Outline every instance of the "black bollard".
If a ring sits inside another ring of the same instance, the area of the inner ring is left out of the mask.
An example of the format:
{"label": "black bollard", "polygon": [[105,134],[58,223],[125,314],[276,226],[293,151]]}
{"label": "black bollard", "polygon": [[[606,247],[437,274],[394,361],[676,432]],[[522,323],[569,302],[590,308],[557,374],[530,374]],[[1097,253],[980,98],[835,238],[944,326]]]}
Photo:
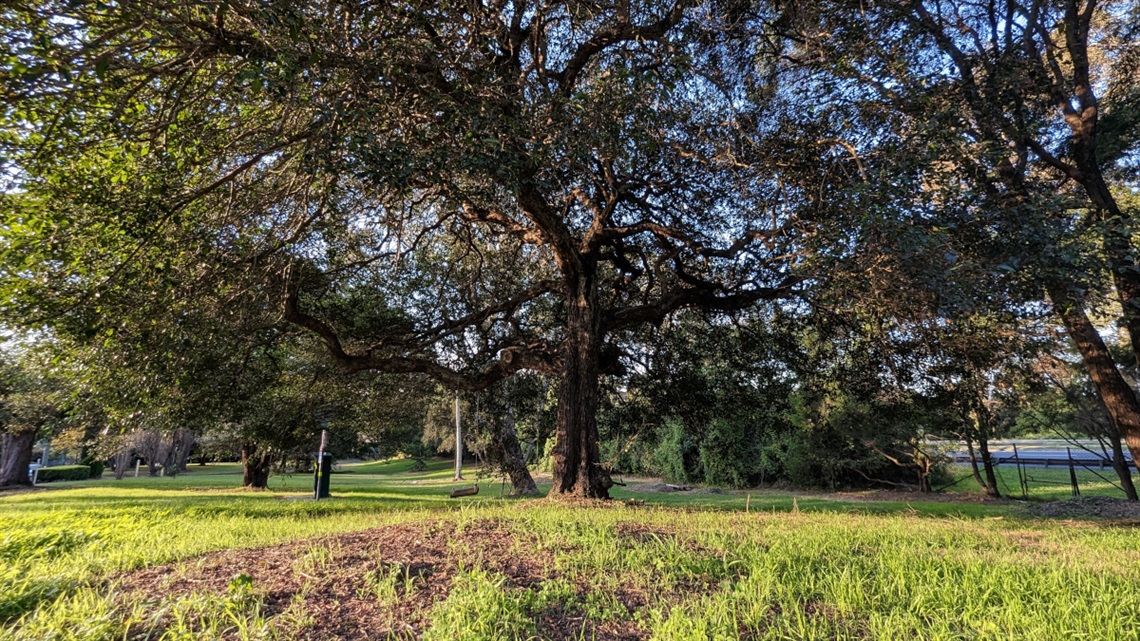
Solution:
{"label": "black bollard", "polygon": [[332,455],[325,452],[321,452],[317,454],[318,459],[315,471],[314,488],[314,499],[330,498],[330,482],[332,462]]}
{"label": "black bollard", "polygon": [[322,430],[314,474],[314,500],[330,497],[329,489],[330,485],[331,465],[331,456],[326,452],[327,440],[327,430]]}

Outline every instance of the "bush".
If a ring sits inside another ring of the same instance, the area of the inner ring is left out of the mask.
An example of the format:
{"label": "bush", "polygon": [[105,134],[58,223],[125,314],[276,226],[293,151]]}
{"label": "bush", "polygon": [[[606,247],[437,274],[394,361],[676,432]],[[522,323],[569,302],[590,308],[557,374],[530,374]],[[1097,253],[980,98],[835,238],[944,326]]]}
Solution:
{"label": "bush", "polygon": [[698,481],[703,478],[698,447],[698,438],[691,434],[683,422],[673,417],[665,420],[664,430],[658,445],[653,452],[653,462],[665,481],[677,483],[688,483]]}
{"label": "bush", "polygon": [[88,465],[90,468],[90,478],[95,479],[101,478],[105,468],[105,463],[102,461],[89,456],[80,461],[80,465]]}
{"label": "bush", "polygon": [[747,421],[722,419],[718,418],[713,420],[708,426],[706,434],[699,447],[699,457],[704,473],[704,481],[709,484],[739,488],[755,485],[760,479],[762,462],[761,445],[756,431]]}
{"label": "bush", "polygon": [[601,460],[613,465],[615,473],[637,476],[650,476],[658,474],[658,470],[653,458],[655,444],[650,441],[635,434],[631,437],[620,439],[603,440],[600,444]]}
{"label": "bush", "polygon": [[69,481],[84,480],[90,479],[92,475],[92,466],[84,465],[65,465],[63,466],[58,466],[39,468],[37,478],[37,482]]}
{"label": "bush", "polygon": [[[914,462],[917,457],[916,444],[922,441],[924,425],[931,423],[931,415],[909,400],[865,400],[846,393],[833,393],[809,400],[798,396],[793,398],[793,409],[790,415],[793,429],[781,437],[783,476],[796,485],[834,488],[845,487],[894,487],[902,485],[918,486],[922,469]],[[932,483],[938,483],[944,471],[937,466],[930,470]]]}

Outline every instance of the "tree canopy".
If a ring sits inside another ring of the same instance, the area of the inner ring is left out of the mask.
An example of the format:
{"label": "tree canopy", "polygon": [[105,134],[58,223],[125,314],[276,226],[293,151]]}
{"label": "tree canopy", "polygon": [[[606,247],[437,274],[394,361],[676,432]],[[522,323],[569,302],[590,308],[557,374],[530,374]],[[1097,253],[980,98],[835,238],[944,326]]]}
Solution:
{"label": "tree canopy", "polygon": [[1140,452],[1140,404],[1088,314],[1111,301],[1140,359],[1140,286],[1134,222],[1138,50],[1135,2],[743,2],[736,0],[397,2],[221,0],[213,3],[56,1],[16,4],[2,10],[0,145],[4,176],[0,313],[24,327],[117,347],[136,373],[168,366],[184,375],[251,362],[230,350],[272,359],[272,342],[304,329],[344,371],[425,376],[452,390],[482,391],[525,369],[558,379],[554,493],[605,498],[611,482],[599,448],[600,382],[633,366],[642,331],[692,309],[715,321],[770,301],[780,315],[853,318],[869,342],[903,348],[917,329],[993,315],[1006,325],[1051,307],[1073,340],[1121,435]]}

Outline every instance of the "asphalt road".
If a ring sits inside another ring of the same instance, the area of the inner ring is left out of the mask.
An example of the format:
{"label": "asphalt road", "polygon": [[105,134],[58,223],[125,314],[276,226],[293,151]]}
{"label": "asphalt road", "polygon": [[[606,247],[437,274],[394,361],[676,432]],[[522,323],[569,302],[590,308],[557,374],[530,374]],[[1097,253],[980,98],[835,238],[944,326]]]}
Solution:
{"label": "asphalt road", "polygon": [[[1075,464],[1092,467],[1107,467],[1110,462],[1111,451],[1106,456],[1097,441],[1079,441],[1075,443],[1059,439],[1026,439],[1020,440],[995,441],[990,444],[991,457],[1000,464],[1015,464],[1014,444],[1023,465],[1034,467],[1067,467],[1070,451]],[[968,462],[970,458],[965,443],[958,443],[947,452],[958,462]],[[1130,453],[1125,448],[1124,457],[1134,466]]]}

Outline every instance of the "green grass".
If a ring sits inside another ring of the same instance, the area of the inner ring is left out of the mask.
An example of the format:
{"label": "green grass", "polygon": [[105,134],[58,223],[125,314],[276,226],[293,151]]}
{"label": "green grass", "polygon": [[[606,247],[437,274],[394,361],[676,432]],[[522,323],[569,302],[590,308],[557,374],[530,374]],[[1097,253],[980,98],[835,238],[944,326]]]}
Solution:
{"label": "green grass", "polygon": [[[312,622],[301,595],[287,608],[270,611],[260,593],[233,586],[226,594],[151,595],[150,600],[124,599],[119,573],[141,567],[184,562],[214,550],[257,547],[398,523],[443,519],[458,529],[487,518],[508,528],[520,552],[542,555],[551,578],[531,587],[514,586],[491,566],[462,567],[446,596],[431,607],[425,639],[526,639],[542,633],[535,622],[554,608],[599,627],[630,621],[657,639],[1070,639],[1140,639],[1140,535],[1125,527],[1021,519],[1009,506],[924,502],[849,502],[767,492],[642,494],[617,488],[616,498],[644,498],[648,506],[571,507],[543,502],[499,500],[499,482],[484,482],[475,499],[451,500],[446,494],[457,485],[446,462],[434,461],[424,472],[411,472],[409,460],[344,466],[333,478],[334,499],[320,502],[294,500],[312,487],[309,475],[273,477],[270,493],[237,491],[237,466],[213,465],[173,478],[134,478],[53,484],[53,489],[0,497],[0,622],[0,639],[290,639]],[[358,589],[387,605],[399,599],[409,578],[391,569],[365,577]],[[314,573],[335,565],[336,547],[315,549],[297,561]],[[636,592],[645,603],[632,608],[619,595]]]}
{"label": "green grass", "polygon": [[[1028,467],[1023,469],[1027,479],[1029,500],[1055,500],[1072,498],[1070,473],[1068,467]],[[1115,485],[1119,481],[1111,468],[1090,470],[1079,467],[1075,469],[1081,496],[1106,496],[1120,498],[1125,498],[1124,492]],[[995,468],[998,479],[998,487],[1004,496],[1021,499],[1022,495],[1016,466],[1002,465]],[[969,465],[951,466],[953,479],[963,479],[950,489],[954,491],[970,493],[981,493],[982,489],[972,477]]]}

